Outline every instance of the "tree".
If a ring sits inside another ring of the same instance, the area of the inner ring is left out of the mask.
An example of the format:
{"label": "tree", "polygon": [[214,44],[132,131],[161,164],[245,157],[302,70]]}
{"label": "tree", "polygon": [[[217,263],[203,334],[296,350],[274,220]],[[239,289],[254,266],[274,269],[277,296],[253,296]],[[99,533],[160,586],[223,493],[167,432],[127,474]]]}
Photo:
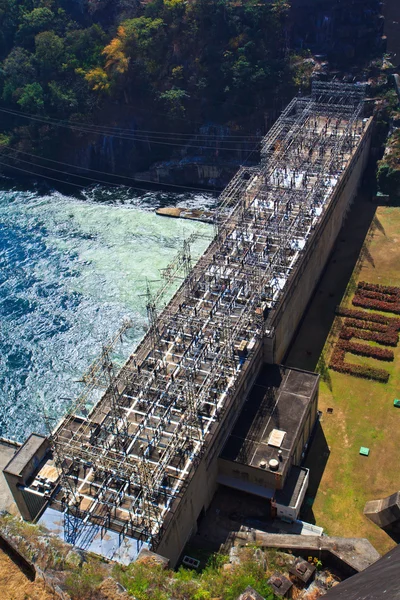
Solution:
{"label": "tree", "polygon": [[0,0],[0,56],[7,54],[12,47],[14,35],[18,27],[19,17],[19,4],[18,0]]}
{"label": "tree", "polygon": [[24,49],[16,46],[10,53],[3,63],[2,67],[3,69],[4,82],[2,98],[8,102],[12,101],[14,95],[16,90],[35,80],[36,76],[36,71],[33,62],[33,55]]}
{"label": "tree", "polygon": [[190,97],[189,96],[186,91],[182,89],[174,87],[174,88],[160,94],[160,98],[166,102],[169,112],[174,115],[182,115],[186,112],[183,104],[183,100]]}
{"label": "tree", "polygon": [[21,91],[20,96],[17,102],[18,104],[24,111],[34,113],[40,112],[44,106],[44,99],[43,88],[39,83],[35,82],[34,83],[28,84],[23,87]]}
{"label": "tree", "polygon": [[75,92],[66,84],[58,83],[54,81],[50,81],[48,85],[49,93],[49,98],[51,106],[59,113],[67,113],[74,109],[77,109],[78,103]]}
{"label": "tree", "polygon": [[92,90],[99,92],[108,93],[111,87],[111,83],[107,73],[101,67],[97,67],[92,69],[85,73],[83,70],[76,70],[81,74],[83,74],[86,81],[89,85]]}
{"label": "tree", "polygon": [[65,37],[65,43],[68,67],[72,70],[79,68],[86,70],[90,69],[99,65],[103,48],[106,41],[106,35],[102,28],[97,23],[86,29],[76,29],[68,32]]}
{"label": "tree", "polygon": [[54,22],[54,14],[49,8],[43,7],[38,8],[34,8],[31,12],[23,14],[21,22],[18,29],[18,39],[25,41],[33,38],[39,32],[48,30]]}
{"label": "tree", "polygon": [[62,39],[52,31],[45,31],[35,36],[35,45],[36,49],[35,56],[44,75],[47,75],[53,72],[61,69],[62,64],[62,60],[64,56],[64,43]]}
{"label": "tree", "polygon": [[118,33],[104,49],[102,53],[106,57],[105,70],[111,74],[116,73],[122,74],[126,72],[128,68],[130,59],[125,53],[127,35],[124,27],[120,26],[118,29]]}

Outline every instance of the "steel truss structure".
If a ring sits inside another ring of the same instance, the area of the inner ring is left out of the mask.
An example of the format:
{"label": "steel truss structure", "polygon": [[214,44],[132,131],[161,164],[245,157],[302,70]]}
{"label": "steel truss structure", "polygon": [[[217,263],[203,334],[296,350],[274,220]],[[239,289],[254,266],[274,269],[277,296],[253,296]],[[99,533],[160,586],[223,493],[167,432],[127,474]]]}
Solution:
{"label": "steel truss structure", "polygon": [[262,141],[262,162],[257,168],[241,168],[221,195],[215,222],[215,235],[207,250],[192,269],[190,243],[186,243],[176,262],[165,271],[166,282],[181,274],[183,281],[178,291],[163,311],[157,315],[157,301],[148,296],[149,332],[119,372],[114,371],[107,345],[88,377],[92,384],[95,378],[106,382],[107,390],[88,416],[78,416],[87,401],[87,395],[83,395],[51,436],[55,459],[61,474],[59,489],[53,499],[53,505],[65,513],[72,542],[77,523],[92,522],[149,543],[155,550],[163,533],[163,525],[175,499],[181,496],[224,414],[226,405],[240,383],[245,364],[262,343],[266,315],[276,304],[313,230],[327,208],[336,185],[364,133],[363,106],[365,86],[330,83],[315,83],[310,98],[295,98]]}

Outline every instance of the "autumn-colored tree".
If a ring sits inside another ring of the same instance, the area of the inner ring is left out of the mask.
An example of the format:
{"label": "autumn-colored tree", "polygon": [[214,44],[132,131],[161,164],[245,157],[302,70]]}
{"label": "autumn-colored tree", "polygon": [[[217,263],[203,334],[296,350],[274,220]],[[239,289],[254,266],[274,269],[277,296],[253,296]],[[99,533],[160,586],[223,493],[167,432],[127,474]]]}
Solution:
{"label": "autumn-colored tree", "polygon": [[101,67],[97,67],[92,69],[85,73],[83,72],[85,79],[93,91],[102,92],[109,92],[111,84],[107,73]]}
{"label": "autumn-colored tree", "polygon": [[126,56],[125,51],[125,47],[127,35],[125,28],[121,25],[118,29],[117,36],[111,40],[111,41],[104,49],[102,53],[106,57],[105,70],[112,74],[117,73],[121,74],[126,72],[131,58]]}

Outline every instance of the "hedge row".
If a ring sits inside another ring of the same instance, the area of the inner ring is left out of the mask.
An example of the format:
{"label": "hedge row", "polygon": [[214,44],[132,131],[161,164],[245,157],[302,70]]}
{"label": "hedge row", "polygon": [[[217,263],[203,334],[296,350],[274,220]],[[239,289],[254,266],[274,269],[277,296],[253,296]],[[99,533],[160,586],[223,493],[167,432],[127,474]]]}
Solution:
{"label": "hedge row", "polygon": [[400,298],[400,289],[399,287],[389,286],[385,286],[378,284],[372,284],[367,282],[363,282],[363,281],[358,283],[358,288],[361,289],[372,291],[379,292],[386,294],[392,294],[399,295]]}
{"label": "hedge row", "polygon": [[343,343],[338,342],[336,345],[331,358],[329,367],[338,372],[348,374],[359,377],[374,380],[379,382],[386,383],[389,379],[389,373],[382,369],[378,369],[361,365],[357,365],[349,363],[346,363],[344,359],[346,350],[342,346]]}
{"label": "hedge row", "polygon": [[392,295],[379,292],[364,290],[357,290],[356,295],[377,300],[384,301],[391,303],[398,303],[398,298],[396,293],[396,295]]}
{"label": "hedge row", "polygon": [[370,309],[379,310],[383,312],[387,312],[395,314],[400,314],[400,302],[395,303],[382,301],[364,297],[360,295],[355,295],[352,301],[352,305]]}
{"label": "hedge row", "polygon": [[361,356],[374,358],[379,360],[392,361],[394,358],[394,354],[392,350],[387,349],[374,346],[370,346],[366,344],[359,344],[355,342],[351,342],[346,340],[342,340],[344,341],[339,342],[341,348],[350,353]]}
{"label": "hedge row", "polygon": [[398,336],[397,332],[385,332],[383,333],[375,331],[370,331],[366,329],[353,328],[346,326],[347,321],[344,326],[341,330],[339,335],[340,339],[349,340],[352,338],[362,339],[368,341],[373,341],[387,346],[391,346],[396,347],[398,342]]}
{"label": "hedge row", "polygon": [[400,328],[400,319],[396,319],[392,317],[387,316],[375,313],[369,313],[365,311],[362,311],[349,308],[345,308],[338,306],[336,309],[336,314],[340,316],[353,318],[358,319],[364,321],[370,321],[370,322],[386,324],[391,320],[395,321],[399,323],[399,330]]}
{"label": "hedge row", "polygon": [[350,318],[346,318],[343,324],[347,327],[353,327],[358,329],[362,329],[384,333],[388,332],[388,327],[386,324],[367,321],[356,319]]}

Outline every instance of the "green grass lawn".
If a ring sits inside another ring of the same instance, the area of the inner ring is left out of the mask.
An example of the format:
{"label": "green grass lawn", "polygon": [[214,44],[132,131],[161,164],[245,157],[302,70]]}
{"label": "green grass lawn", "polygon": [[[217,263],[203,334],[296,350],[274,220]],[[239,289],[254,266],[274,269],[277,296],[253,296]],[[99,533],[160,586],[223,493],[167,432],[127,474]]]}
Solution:
{"label": "green grass lawn", "polygon": [[[328,535],[367,537],[380,553],[384,553],[394,546],[394,540],[362,515],[366,501],[384,497],[400,489],[398,458],[400,446],[400,409],[393,407],[393,400],[400,397],[400,344],[394,350],[395,358],[393,363],[346,355],[347,361],[382,368],[390,372],[389,383],[383,384],[328,370],[321,381],[319,407],[323,414],[321,425],[330,450],[330,454],[312,509],[317,524],[323,526]],[[400,286],[400,208],[379,207],[359,260],[342,302],[343,306],[350,307],[356,283],[363,280],[372,283]],[[324,361],[329,365],[329,357],[335,341],[338,323],[336,319],[323,351]],[[321,457],[311,451],[308,467],[316,466]],[[371,449],[368,457],[358,455],[361,445]],[[332,415],[325,412],[328,407],[334,408]]]}

